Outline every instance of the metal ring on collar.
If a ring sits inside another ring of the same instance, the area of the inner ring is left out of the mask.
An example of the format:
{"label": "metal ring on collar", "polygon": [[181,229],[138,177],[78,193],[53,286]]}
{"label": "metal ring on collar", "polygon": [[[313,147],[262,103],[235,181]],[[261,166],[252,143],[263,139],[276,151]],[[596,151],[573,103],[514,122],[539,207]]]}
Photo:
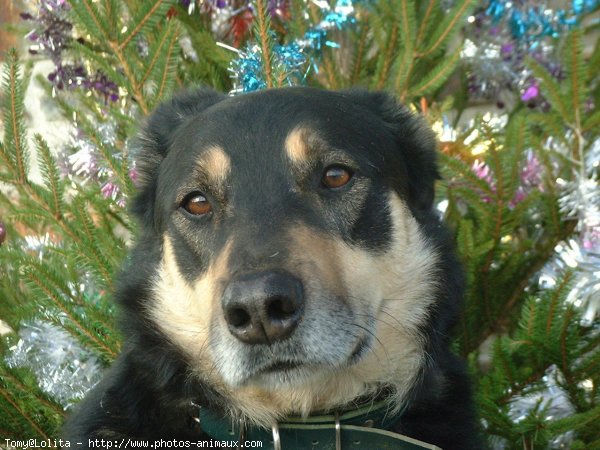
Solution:
{"label": "metal ring on collar", "polygon": [[279,429],[277,423],[272,424],[272,432],[273,438],[274,450],[282,450]]}
{"label": "metal ring on collar", "polygon": [[245,422],[244,420],[240,418],[239,421],[239,428],[240,428],[238,440],[237,449],[243,448],[243,446],[246,440],[246,429]]}
{"label": "metal ring on collar", "polygon": [[342,450],[341,443],[341,430],[340,417],[338,412],[336,412],[335,415],[335,434],[336,440],[335,438],[336,446],[336,450]]}

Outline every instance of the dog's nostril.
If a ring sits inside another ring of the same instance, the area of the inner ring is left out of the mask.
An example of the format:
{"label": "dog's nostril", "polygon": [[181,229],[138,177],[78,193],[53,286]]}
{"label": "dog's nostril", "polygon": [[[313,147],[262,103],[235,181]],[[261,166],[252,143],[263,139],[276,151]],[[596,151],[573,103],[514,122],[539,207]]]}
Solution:
{"label": "dog's nostril", "polygon": [[288,297],[276,296],[268,300],[267,310],[267,314],[270,319],[275,320],[283,320],[288,319],[296,313],[298,309],[297,302],[292,299]]}
{"label": "dog's nostril", "polygon": [[236,327],[244,327],[251,323],[251,316],[245,309],[237,307],[239,308],[232,308],[227,311],[227,321],[231,326]]}

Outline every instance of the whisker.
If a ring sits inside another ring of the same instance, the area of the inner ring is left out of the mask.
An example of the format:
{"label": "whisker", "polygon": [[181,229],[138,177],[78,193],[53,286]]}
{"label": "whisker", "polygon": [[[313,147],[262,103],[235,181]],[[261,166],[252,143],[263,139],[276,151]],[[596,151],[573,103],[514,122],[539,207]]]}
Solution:
{"label": "whisker", "polygon": [[381,346],[381,347],[388,358],[389,358],[389,354],[388,354],[387,350],[377,335],[370,330],[358,324],[351,322],[353,323],[349,323],[349,324],[357,327],[364,330],[366,332],[374,338]]}

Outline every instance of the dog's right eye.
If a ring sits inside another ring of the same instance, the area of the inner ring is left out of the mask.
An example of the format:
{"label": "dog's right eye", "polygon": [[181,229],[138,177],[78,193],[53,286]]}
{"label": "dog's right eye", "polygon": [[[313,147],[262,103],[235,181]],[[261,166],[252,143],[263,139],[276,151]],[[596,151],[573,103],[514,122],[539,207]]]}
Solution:
{"label": "dog's right eye", "polygon": [[352,172],[348,169],[342,166],[335,165],[327,168],[326,169],[321,180],[323,186],[329,189],[337,189],[342,187],[349,183],[353,176]]}
{"label": "dog's right eye", "polygon": [[210,203],[206,197],[202,193],[198,192],[193,192],[184,198],[180,206],[190,214],[198,216],[207,214],[212,211],[212,207]]}

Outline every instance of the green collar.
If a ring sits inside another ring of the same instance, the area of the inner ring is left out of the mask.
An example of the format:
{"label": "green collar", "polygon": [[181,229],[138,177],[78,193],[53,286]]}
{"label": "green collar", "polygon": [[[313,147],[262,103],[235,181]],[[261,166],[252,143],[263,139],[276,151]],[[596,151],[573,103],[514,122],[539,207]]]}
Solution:
{"label": "green collar", "polygon": [[292,417],[273,425],[272,429],[253,427],[240,427],[240,423],[232,423],[232,419],[200,406],[199,415],[200,428],[214,440],[231,442],[238,439],[238,448],[242,448],[242,441],[262,441],[262,448],[278,450],[342,450],[359,449],[379,450],[390,449],[399,450],[440,449],[435,446],[386,430],[399,419],[399,415],[390,415],[388,409],[389,405],[385,400],[339,414],[312,416],[306,418]]}

